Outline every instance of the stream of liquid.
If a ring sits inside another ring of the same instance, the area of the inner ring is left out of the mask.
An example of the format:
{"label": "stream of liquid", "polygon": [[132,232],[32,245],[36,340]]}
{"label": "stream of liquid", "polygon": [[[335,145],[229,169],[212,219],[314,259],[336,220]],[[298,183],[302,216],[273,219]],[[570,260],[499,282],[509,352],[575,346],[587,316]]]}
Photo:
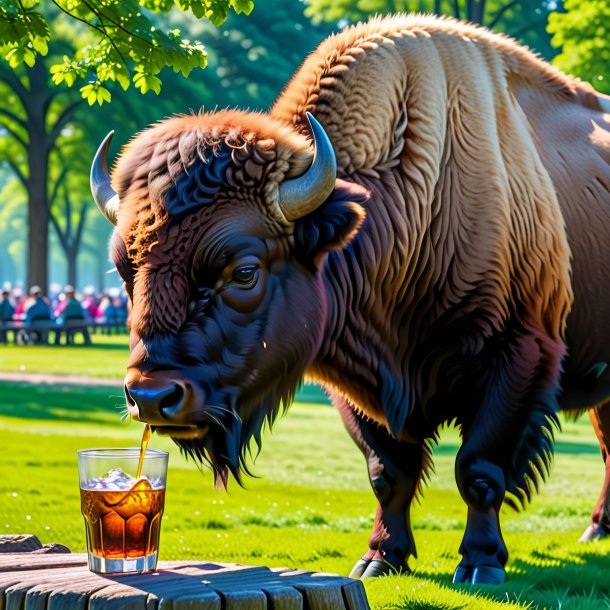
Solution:
{"label": "stream of liquid", "polygon": [[145,455],[148,444],[151,437],[151,429],[149,424],[146,424],[144,428],[143,434],[141,442],[141,446],[138,466],[136,475],[136,479],[140,478],[144,460]]}

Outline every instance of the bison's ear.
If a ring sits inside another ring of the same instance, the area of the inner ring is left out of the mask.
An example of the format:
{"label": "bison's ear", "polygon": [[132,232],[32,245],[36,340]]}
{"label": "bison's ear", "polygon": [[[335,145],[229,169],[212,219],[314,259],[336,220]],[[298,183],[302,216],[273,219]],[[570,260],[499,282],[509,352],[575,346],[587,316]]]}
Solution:
{"label": "bison's ear", "polygon": [[337,179],[335,189],[324,203],[311,213],[296,221],[295,230],[296,249],[299,254],[309,266],[314,265],[317,269],[321,265],[324,255],[329,251],[342,249],[357,233],[365,218],[365,211],[361,204],[365,203],[369,197],[368,191],[363,186]]}

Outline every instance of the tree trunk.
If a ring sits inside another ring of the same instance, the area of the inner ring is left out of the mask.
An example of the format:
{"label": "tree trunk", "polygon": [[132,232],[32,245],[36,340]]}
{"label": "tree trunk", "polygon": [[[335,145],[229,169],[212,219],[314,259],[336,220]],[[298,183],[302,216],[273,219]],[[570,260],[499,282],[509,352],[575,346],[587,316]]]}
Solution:
{"label": "tree trunk", "polygon": [[28,210],[28,257],[27,276],[28,288],[34,285],[40,286],[45,295],[48,288],[48,244],[49,240],[48,227],[47,181],[48,173],[48,157],[46,151],[41,147],[33,144],[28,152],[29,165],[28,192],[29,203]]}
{"label": "tree trunk", "polygon": [[27,153],[29,169],[27,184],[29,202],[28,209],[28,254],[27,277],[28,288],[34,285],[40,286],[45,295],[48,290],[48,249],[49,243],[48,220],[48,195],[47,191],[48,169],[48,157],[46,127],[46,114],[44,105],[47,95],[47,74],[40,58],[32,69],[28,69],[30,84],[26,106],[29,140],[29,144]]}
{"label": "tree trunk", "polygon": [[97,275],[96,284],[96,290],[100,291],[104,291],[106,284],[106,271],[107,266],[106,257],[96,255],[96,277]]}
{"label": "tree trunk", "polygon": [[472,22],[479,24],[483,24],[485,7],[486,0],[468,0],[467,5],[467,19]]}
{"label": "tree trunk", "polygon": [[78,250],[76,247],[72,247],[65,251],[67,262],[67,283],[71,285],[76,289],[77,287],[77,268]]}

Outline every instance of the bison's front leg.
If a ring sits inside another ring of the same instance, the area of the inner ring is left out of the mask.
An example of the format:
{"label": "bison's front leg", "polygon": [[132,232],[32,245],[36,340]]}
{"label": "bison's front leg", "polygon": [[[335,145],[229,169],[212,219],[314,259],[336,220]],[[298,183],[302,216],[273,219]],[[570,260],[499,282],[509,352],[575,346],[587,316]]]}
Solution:
{"label": "bison's front leg", "polygon": [[420,482],[424,461],[425,451],[422,445],[404,443],[395,439],[382,427],[357,414],[342,398],[336,397],[333,402],[341,414],[348,431],[366,458],[371,485],[379,503],[376,514],[374,527],[369,542],[369,549],[354,567],[350,575],[354,578],[375,577],[390,573],[410,571],[407,562],[410,555],[417,556],[410,524],[410,505]]}
{"label": "bison's front leg", "polygon": [[457,583],[470,582],[474,584],[501,584],[505,578],[504,567],[508,558],[508,552],[502,537],[499,521],[499,512],[506,492],[504,472],[500,467],[487,460],[478,458],[471,454],[464,446],[460,451],[456,463],[456,477],[461,495],[468,507],[467,524],[459,552],[463,557],[455,572],[453,581]]}
{"label": "bison's front leg", "polygon": [[600,444],[603,459],[605,463],[605,478],[601,493],[592,515],[592,521],[579,540],[585,542],[610,535],[610,401],[591,409],[589,412],[592,423]]}

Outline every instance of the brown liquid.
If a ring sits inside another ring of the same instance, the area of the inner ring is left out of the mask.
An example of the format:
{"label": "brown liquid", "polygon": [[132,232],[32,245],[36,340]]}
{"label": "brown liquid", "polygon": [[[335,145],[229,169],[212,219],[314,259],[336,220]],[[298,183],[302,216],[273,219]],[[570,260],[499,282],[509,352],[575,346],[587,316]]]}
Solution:
{"label": "brown liquid", "polygon": [[144,461],[145,454],[152,432],[149,424],[146,424],[144,428],[143,434],[141,442],[141,446],[138,466],[136,475],[136,479],[140,478]]}
{"label": "brown liquid", "polygon": [[161,521],[164,505],[165,489],[153,490],[146,479],[138,481],[129,491],[105,491],[81,489],[81,505],[86,524],[87,536],[91,552],[107,559],[115,559],[150,555],[158,550]]}

